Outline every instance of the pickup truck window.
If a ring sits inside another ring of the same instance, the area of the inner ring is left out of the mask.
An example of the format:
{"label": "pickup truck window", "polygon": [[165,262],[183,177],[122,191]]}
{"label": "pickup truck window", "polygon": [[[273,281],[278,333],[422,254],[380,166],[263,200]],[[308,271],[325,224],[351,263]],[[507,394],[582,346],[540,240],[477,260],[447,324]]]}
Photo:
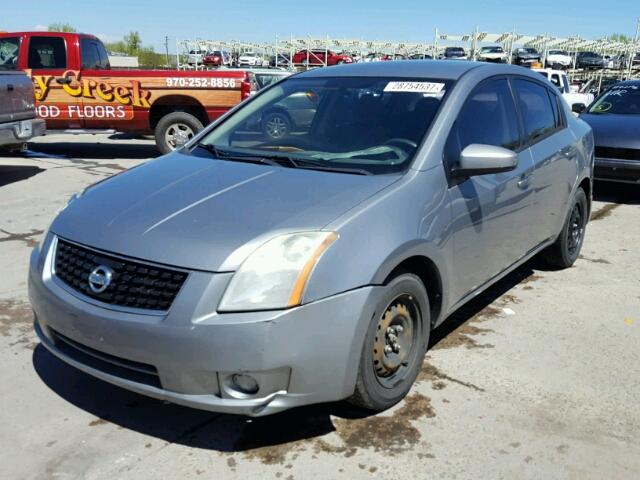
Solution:
{"label": "pickup truck window", "polygon": [[28,67],[34,69],[67,69],[66,47],[64,39],[60,37],[40,36],[33,36],[30,38],[28,58]]}
{"label": "pickup truck window", "polygon": [[88,38],[82,38],[80,43],[81,47],[82,65],[83,69],[109,69],[110,67],[107,54],[102,44],[94,39]]}
{"label": "pickup truck window", "polygon": [[19,37],[7,37],[3,38],[0,38],[0,70],[17,70],[17,65],[20,41]]}

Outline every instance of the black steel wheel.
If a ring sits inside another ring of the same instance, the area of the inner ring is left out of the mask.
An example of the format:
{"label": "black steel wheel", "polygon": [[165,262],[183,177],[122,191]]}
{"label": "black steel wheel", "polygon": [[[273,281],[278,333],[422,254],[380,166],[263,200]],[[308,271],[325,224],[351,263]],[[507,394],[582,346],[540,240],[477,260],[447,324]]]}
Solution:
{"label": "black steel wheel", "polygon": [[572,204],[569,213],[562,230],[555,243],[543,251],[542,255],[546,262],[554,267],[561,268],[568,268],[578,259],[583,243],[588,220],[589,210],[587,196],[582,188],[578,188],[574,196]]}
{"label": "black steel wheel", "polygon": [[425,287],[417,276],[409,273],[403,273],[392,279],[387,285],[369,326],[362,349],[355,391],[349,402],[372,411],[382,411],[399,402],[407,393],[413,384],[421,367],[428,344],[431,326],[428,297]]}

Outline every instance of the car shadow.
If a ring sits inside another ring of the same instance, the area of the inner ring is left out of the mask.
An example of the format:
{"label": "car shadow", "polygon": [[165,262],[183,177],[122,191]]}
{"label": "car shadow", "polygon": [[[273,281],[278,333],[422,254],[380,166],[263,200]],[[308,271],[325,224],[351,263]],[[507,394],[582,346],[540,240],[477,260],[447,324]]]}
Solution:
{"label": "car shadow", "polygon": [[131,159],[147,159],[156,157],[160,155],[154,143],[150,142],[143,143],[119,142],[100,142],[100,140],[89,142],[76,142],[71,136],[67,142],[37,142],[29,143],[29,149],[26,153],[26,156],[32,158],[66,158],[99,159],[120,159],[124,161]]}
{"label": "car shadow", "polygon": [[536,279],[536,271],[553,271],[558,269],[549,266],[542,260],[537,257],[534,257],[481,293],[476,297],[463,305],[455,311],[439,326],[432,332],[429,344],[429,349],[433,348],[465,323],[481,312],[487,307],[497,300],[516,286],[522,283],[527,283]]}
{"label": "car shadow", "polygon": [[595,181],[593,192],[593,196],[594,200],[599,201],[618,204],[639,205],[640,203],[640,185],[612,182]]}
{"label": "car shadow", "polygon": [[[351,406],[344,402],[339,402],[301,407],[267,417],[249,419],[245,417],[213,413],[176,405],[146,397],[99,380],[66,364],[47,351],[42,345],[38,345],[33,354],[32,360],[35,371],[43,382],[58,395],[70,403],[96,417],[88,426],[92,426],[107,422],[172,443],[224,452],[236,452],[281,445],[300,440],[317,438],[336,430],[331,417],[347,419],[364,418],[372,414]],[[538,267],[537,261],[531,261],[520,267],[470,302],[459,309],[431,335],[431,346],[435,345],[495,300],[521,282],[530,281]]]}
{"label": "car shadow", "polygon": [[[44,171],[44,169],[35,166],[13,165],[0,165],[0,187],[2,187],[17,182],[28,179]],[[2,158],[0,156],[0,162],[2,162]]]}
{"label": "car shadow", "polygon": [[88,422],[88,427],[108,422],[171,443],[176,443],[192,447],[227,452],[245,451],[257,448],[274,446],[325,435],[335,430],[330,416],[345,418],[363,418],[371,414],[340,402],[302,407],[266,417],[255,418],[215,413],[184,407],[140,395],[99,380],[61,361],[39,344],[34,351],[32,361],[35,371],[43,382],[58,395],[75,406],[95,416],[95,420]]}

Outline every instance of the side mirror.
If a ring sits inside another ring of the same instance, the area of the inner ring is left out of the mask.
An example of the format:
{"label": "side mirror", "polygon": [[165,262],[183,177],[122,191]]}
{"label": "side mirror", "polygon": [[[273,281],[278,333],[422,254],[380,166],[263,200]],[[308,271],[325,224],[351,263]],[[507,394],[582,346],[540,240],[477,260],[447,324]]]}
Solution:
{"label": "side mirror", "polygon": [[505,172],[515,169],[518,163],[518,159],[517,154],[513,151],[502,147],[480,144],[470,144],[461,152],[458,165],[452,169],[452,173],[458,177],[464,177]]}
{"label": "side mirror", "polygon": [[585,104],[583,103],[575,103],[573,104],[572,105],[572,112],[579,114],[583,113],[586,109],[587,108]]}

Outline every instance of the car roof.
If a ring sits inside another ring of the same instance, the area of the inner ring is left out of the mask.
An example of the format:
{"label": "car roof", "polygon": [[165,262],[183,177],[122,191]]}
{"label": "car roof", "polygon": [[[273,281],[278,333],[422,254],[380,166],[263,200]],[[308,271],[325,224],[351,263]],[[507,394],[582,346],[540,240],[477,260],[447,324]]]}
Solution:
{"label": "car roof", "polygon": [[343,65],[311,70],[298,74],[296,78],[315,78],[340,76],[369,77],[382,76],[380,77],[434,78],[456,80],[470,70],[480,68],[489,68],[498,66],[479,62],[462,61],[414,60],[401,60],[392,62],[372,62]]}
{"label": "car roof", "polygon": [[618,82],[617,85],[634,86],[640,86],[640,80],[627,80],[625,81]]}

